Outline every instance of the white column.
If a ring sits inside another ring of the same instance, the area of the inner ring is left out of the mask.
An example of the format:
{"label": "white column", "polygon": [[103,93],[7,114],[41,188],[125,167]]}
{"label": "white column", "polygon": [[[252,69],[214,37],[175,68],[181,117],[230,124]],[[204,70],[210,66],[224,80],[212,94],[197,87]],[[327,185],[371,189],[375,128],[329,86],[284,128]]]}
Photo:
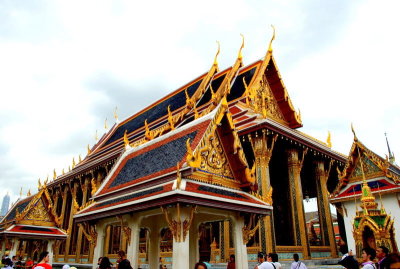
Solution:
{"label": "white column", "polygon": [[140,233],[140,229],[141,217],[133,217],[128,221],[128,225],[131,230],[131,236],[130,241],[127,248],[127,258],[131,263],[132,268],[138,268],[139,248]]}
{"label": "white column", "polygon": [[[177,234],[180,234],[180,242],[178,242],[177,238],[173,237],[173,245],[172,264],[172,268],[175,269],[191,268],[190,265],[189,251],[190,247],[190,228],[185,238],[183,238],[183,225],[181,225],[181,229],[177,231]],[[183,224],[185,220],[190,220],[190,208],[185,207],[183,208],[178,207],[174,209],[176,210],[172,210],[172,219]]]}
{"label": "white column", "polygon": [[248,269],[248,261],[246,244],[243,243],[243,234],[242,230],[244,226],[244,218],[238,215],[234,216],[232,216],[232,228],[233,240],[235,251],[235,260],[236,268],[239,269]]}
{"label": "white column", "polygon": [[13,246],[9,253],[10,260],[13,256],[17,255],[16,254],[18,249],[19,239],[20,238],[14,238],[12,239],[13,241]]}
{"label": "white column", "polygon": [[103,256],[104,247],[105,235],[105,223],[101,223],[101,222],[96,224],[97,239],[95,249],[94,247],[93,260],[93,268],[96,268],[97,266],[98,259]]}
{"label": "white column", "polygon": [[149,267],[150,269],[154,268],[158,268],[159,264],[160,250],[160,235],[158,227],[158,225],[154,225],[148,230],[150,230],[149,239],[150,239],[149,244],[149,251],[148,255],[149,261]]}
{"label": "white column", "polygon": [[49,252],[49,263],[52,264],[53,262],[53,254],[54,256],[53,249],[53,245],[55,240],[53,239],[49,239],[48,241],[47,248],[47,252]]}

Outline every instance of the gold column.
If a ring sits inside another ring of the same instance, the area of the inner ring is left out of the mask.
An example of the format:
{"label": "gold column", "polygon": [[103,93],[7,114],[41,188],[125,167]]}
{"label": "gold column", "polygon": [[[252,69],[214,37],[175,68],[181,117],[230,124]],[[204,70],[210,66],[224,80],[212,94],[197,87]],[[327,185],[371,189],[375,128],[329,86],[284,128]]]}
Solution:
{"label": "gold column", "polygon": [[229,255],[230,247],[230,227],[229,220],[225,220],[224,222],[223,220],[223,225],[224,239],[224,243],[223,241],[224,247],[224,261],[226,261],[229,259],[230,253]]}
{"label": "gold column", "polygon": [[[270,183],[270,175],[269,164],[276,139],[277,139],[277,135],[272,136],[274,137],[267,136],[267,132],[264,128],[262,131],[262,135],[249,136],[249,139],[252,145],[253,151],[255,156],[256,174],[257,181],[259,188],[258,194],[261,196],[264,201],[269,202],[272,206],[272,187]],[[273,220],[273,214],[268,216],[264,216],[260,221],[260,227],[259,232],[261,247],[261,249],[264,253],[275,252],[275,248],[276,244],[275,239],[275,234]]]}
{"label": "gold column", "polygon": [[331,254],[334,258],[338,257],[337,249],[330,208],[328,198],[329,195],[327,187],[327,182],[332,162],[329,164],[329,168],[326,171],[325,166],[323,161],[314,161],[315,170],[314,168],[316,182],[318,211],[319,216],[320,230],[322,237],[322,241],[325,246],[329,245],[331,250]]}
{"label": "gold column", "polygon": [[68,258],[70,245],[72,237],[73,227],[72,228],[73,222],[73,217],[76,209],[75,208],[76,197],[78,184],[76,183],[75,183],[72,190],[72,196],[70,213],[68,227],[69,234],[67,240],[66,238],[64,262],[67,263],[69,262]]}
{"label": "gold column", "polygon": [[[65,211],[67,199],[67,188],[64,188],[61,199],[62,199],[62,206],[61,213],[59,217],[60,217],[61,228],[64,228],[62,227],[65,214]],[[55,261],[58,261],[60,253],[60,248],[57,248],[55,251],[54,255],[55,257]],[[61,195],[61,191],[59,192]],[[61,186],[60,189],[61,190]]]}
{"label": "gold column", "polygon": [[[83,240],[82,232],[83,234],[82,227],[83,226],[79,226],[78,231],[77,243],[76,254],[76,262],[79,263],[80,263],[81,256],[82,238]],[[82,187],[83,196],[82,201],[82,205],[85,205],[87,201],[87,193],[89,182],[89,180],[85,178],[83,188]]]}
{"label": "gold column", "polygon": [[303,202],[303,197],[301,180],[300,173],[303,165],[304,157],[307,151],[303,150],[302,155],[302,160],[299,159],[298,149],[292,149],[287,150],[288,160],[288,165],[289,187],[291,208],[293,228],[295,239],[295,245],[299,246],[303,246],[303,259],[310,259],[310,249],[308,240]]}

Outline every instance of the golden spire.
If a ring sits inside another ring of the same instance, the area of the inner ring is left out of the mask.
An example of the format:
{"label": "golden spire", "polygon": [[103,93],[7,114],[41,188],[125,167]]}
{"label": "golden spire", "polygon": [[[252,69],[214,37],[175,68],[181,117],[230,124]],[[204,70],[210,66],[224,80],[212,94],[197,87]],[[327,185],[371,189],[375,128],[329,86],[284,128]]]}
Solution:
{"label": "golden spire", "polygon": [[124,144],[125,148],[126,148],[130,146],[129,144],[129,140],[127,134],[127,130],[125,130],[123,140],[124,140]]}
{"label": "golden spire", "polygon": [[216,41],[218,45],[218,49],[214,59],[214,63],[213,64],[214,66],[218,66],[218,62],[217,59],[220,52],[220,42],[218,41]]}
{"label": "golden spire", "polygon": [[53,179],[56,179],[57,177],[56,171],[54,168],[53,173]]}
{"label": "golden spire", "polygon": [[173,116],[171,111],[170,110],[170,104],[167,109],[168,111],[168,120],[171,130],[174,130],[175,129],[174,124]]}
{"label": "golden spire", "polygon": [[30,188],[29,190],[28,188],[27,196],[31,196]]}
{"label": "golden spire", "polygon": [[105,130],[108,130],[107,119],[106,117],[105,119],[104,126]]}
{"label": "golden spire", "polygon": [[272,48],[272,42],[274,41],[275,37],[275,28],[272,24],[271,26],[273,30],[273,35],[270,41],[268,49],[268,52],[272,53],[273,49]]}
{"label": "golden spire", "polygon": [[144,123],[145,125],[145,138],[149,141],[153,139],[154,137],[152,133],[149,128],[147,121],[147,118]]}
{"label": "golden spire", "polygon": [[79,153],[78,158],[78,163],[80,163],[82,161],[81,156]]}
{"label": "golden spire", "polygon": [[359,160],[361,167],[363,179],[362,191],[361,202],[362,203],[361,207],[363,208],[364,214],[368,214],[368,210],[371,209],[376,209],[377,207],[377,203],[375,202],[375,198],[372,194],[372,192],[370,188],[367,183],[364,171],[362,159],[360,152],[359,147],[357,147],[358,152]]}
{"label": "golden spire", "polygon": [[71,171],[71,166],[68,166],[68,171]]}
{"label": "golden spire", "polygon": [[64,167],[62,170],[62,175],[64,175],[65,174]]}
{"label": "golden spire", "polygon": [[354,136],[354,141],[357,141],[358,139],[355,132],[353,125],[353,123],[351,123],[351,130]]}
{"label": "golden spire", "polygon": [[90,146],[88,143],[87,148],[87,154],[88,156],[91,152]]}
{"label": "golden spire", "polygon": [[114,117],[116,121],[117,123],[118,121],[118,112],[117,114],[118,110],[117,105],[114,110]]}
{"label": "golden spire", "polygon": [[74,169],[76,164],[75,161],[74,157],[73,156],[72,163],[72,169]]}
{"label": "golden spire", "polygon": [[38,190],[40,190],[42,186],[40,177],[38,180]]}
{"label": "golden spire", "polygon": [[332,148],[331,138],[331,134],[329,130],[328,132],[328,136],[326,142],[327,146],[330,148]]}
{"label": "golden spire", "polygon": [[242,44],[239,50],[238,57],[238,59],[242,59],[243,58],[242,54],[242,50],[244,47],[244,38],[243,34],[240,34],[242,38]]}

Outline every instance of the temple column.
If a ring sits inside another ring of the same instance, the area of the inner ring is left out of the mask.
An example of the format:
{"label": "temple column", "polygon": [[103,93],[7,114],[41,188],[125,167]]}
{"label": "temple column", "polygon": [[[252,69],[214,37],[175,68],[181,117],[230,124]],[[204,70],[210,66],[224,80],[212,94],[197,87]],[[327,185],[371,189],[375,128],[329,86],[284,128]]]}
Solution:
{"label": "temple column", "polygon": [[247,248],[245,242],[244,244],[243,236],[244,218],[241,216],[237,215],[231,217],[232,221],[232,228],[233,240],[235,251],[235,264],[237,269],[248,269],[248,265]]}
{"label": "temple column", "polygon": [[329,195],[327,187],[327,182],[331,165],[331,162],[328,170],[325,169],[324,161],[315,161],[314,164],[315,169],[314,171],[316,184],[317,194],[317,199],[319,219],[321,233],[322,237],[322,241],[325,246],[329,245],[331,250],[331,254],[334,258],[338,257],[336,243],[331,214],[330,207],[328,199]]}
{"label": "temple column", "polygon": [[131,263],[132,268],[138,268],[139,266],[138,262],[139,256],[139,251],[140,231],[140,225],[142,217],[132,217],[128,222],[128,226],[131,231],[130,239],[128,238],[129,239],[127,249],[127,258]]}
{"label": "temple column", "polygon": [[[76,252],[76,262],[79,263],[81,262],[81,257],[82,241],[84,237],[82,236],[83,234],[83,230],[82,232],[83,227],[79,226],[78,229],[77,241]],[[85,179],[84,184],[82,190],[83,195],[82,200],[82,205],[85,205],[87,201],[87,194],[88,186],[89,182],[88,179]]]}
{"label": "temple column", "polygon": [[[255,157],[256,173],[257,182],[259,187],[258,193],[263,200],[268,203],[272,204],[272,189],[270,177],[269,163],[272,156],[272,153],[276,139],[277,139],[277,135],[271,137],[267,136],[267,132],[264,128],[262,131],[262,135],[256,135],[252,138],[249,134],[249,139],[252,145]],[[273,219],[273,214],[260,218],[260,227],[259,231],[260,239],[261,249],[264,253],[275,252],[275,248],[276,244],[275,239],[275,235]]]}
{"label": "temple column", "polygon": [[93,260],[92,262],[93,268],[97,268],[97,263],[99,258],[103,256],[104,251],[105,233],[106,235],[105,230],[106,226],[105,223],[101,222],[100,222],[96,224],[96,229],[97,235],[96,242],[93,253]]}
{"label": "temple column", "polygon": [[158,268],[159,264],[160,250],[160,234],[158,225],[154,224],[154,225],[149,227],[149,247],[148,256],[149,268]]}
{"label": "temple column", "polygon": [[190,228],[192,225],[194,215],[195,207],[181,207],[179,203],[175,207],[169,208],[162,208],[167,224],[173,235],[173,243],[172,264],[172,268],[177,269],[186,268],[190,268],[190,259],[189,255],[190,243]]}
{"label": "temple column", "polygon": [[53,264],[53,258],[54,252],[53,248],[54,242],[56,240],[52,239],[49,239],[47,245],[47,250],[45,251],[49,252],[49,263],[52,264]]}
{"label": "temple column", "polygon": [[64,260],[67,264],[69,261],[68,257],[69,253],[70,247],[72,237],[73,227],[72,228],[73,222],[73,218],[76,208],[74,207],[78,206],[76,203],[76,197],[78,185],[76,182],[73,187],[72,194],[71,206],[69,218],[68,227],[69,232],[68,236],[66,240],[65,249],[65,253]]}
{"label": "temple column", "polygon": [[6,240],[7,239],[3,238],[1,240],[1,256],[3,256],[5,252],[6,244]]}
{"label": "temple column", "polygon": [[12,239],[13,241],[12,247],[9,253],[10,260],[13,256],[16,256],[18,249],[19,242],[19,238],[16,238],[16,237]]}
{"label": "temple column", "polygon": [[287,150],[288,160],[288,168],[289,184],[290,198],[292,218],[293,228],[295,239],[295,245],[299,246],[303,246],[303,259],[310,259],[310,249],[308,240],[307,236],[307,232],[304,209],[302,187],[300,173],[303,165],[304,157],[307,151],[303,151],[302,160],[299,160],[298,149],[294,148]]}

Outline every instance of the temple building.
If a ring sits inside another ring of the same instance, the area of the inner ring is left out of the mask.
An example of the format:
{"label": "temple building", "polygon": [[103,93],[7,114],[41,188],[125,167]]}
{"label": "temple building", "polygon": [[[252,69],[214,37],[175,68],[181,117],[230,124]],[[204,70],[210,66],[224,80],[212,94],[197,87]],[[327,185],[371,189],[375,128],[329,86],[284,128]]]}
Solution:
{"label": "temple building", "polygon": [[394,217],[400,214],[399,198],[400,188],[398,184],[400,180],[400,168],[394,162],[394,158],[388,144],[389,155],[386,159],[381,157],[366,147],[357,137],[353,129],[354,137],[354,141],[352,145],[346,165],[343,171],[339,172],[339,181],[337,186],[330,196],[330,202],[334,204],[338,210],[338,216],[342,221],[342,229],[345,233],[347,239],[348,249],[352,249],[355,253],[357,257],[361,257],[362,249],[366,247],[370,247],[375,249],[380,246],[386,246],[390,252],[397,252],[398,248],[400,225],[398,221],[394,222]]}
{"label": "temple building", "polygon": [[[299,254],[301,259],[324,259],[338,256],[328,197],[335,189],[338,177],[345,165],[346,156],[332,150],[329,142],[322,142],[298,130],[302,125],[300,114],[294,107],[279,72],[272,48],[272,38],[264,58],[247,66],[243,65],[241,47],[233,65],[225,70],[219,71],[217,55],[208,71],[139,112],[120,122],[116,122],[88,151],[87,156],[73,163],[69,171],[39,185],[39,192],[15,203],[1,224],[2,249],[24,256],[33,256],[40,250],[53,248],[54,263],[85,264],[89,267],[96,264],[99,257],[108,256],[115,262],[118,250],[125,250],[133,268],[145,264],[158,269],[159,259],[173,268],[192,268],[198,260],[208,260],[212,263],[225,263],[231,254],[236,254],[236,268],[247,269],[249,261],[256,261],[257,252],[278,252],[280,259],[291,259],[294,252]],[[303,199],[317,198],[320,241],[316,244],[308,239]],[[36,213],[40,205],[44,215]]]}

